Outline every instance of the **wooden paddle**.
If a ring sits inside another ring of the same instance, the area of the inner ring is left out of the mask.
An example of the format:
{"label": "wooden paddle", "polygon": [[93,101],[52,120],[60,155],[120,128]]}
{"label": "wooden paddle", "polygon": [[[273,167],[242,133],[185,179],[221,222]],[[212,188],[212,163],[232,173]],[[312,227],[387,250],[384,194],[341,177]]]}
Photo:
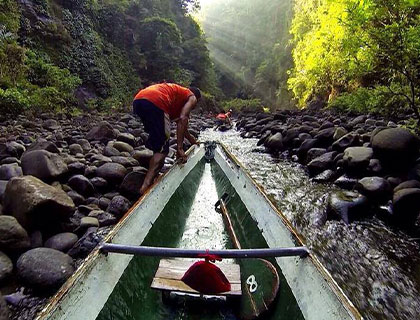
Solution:
{"label": "wooden paddle", "polygon": [[[240,264],[241,268],[242,296],[239,306],[238,315],[241,319],[246,320],[254,319],[269,310],[270,306],[274,301],[278,293],[279,287],[279,277],[276,268],[269,261],[262,259],[240,259],[238,263]],[[216,203],[216,210],[219,205],[226,228],[235,249],[242,249],[239,240],[233,228],[232,222],[225,203],[226,195]]]}

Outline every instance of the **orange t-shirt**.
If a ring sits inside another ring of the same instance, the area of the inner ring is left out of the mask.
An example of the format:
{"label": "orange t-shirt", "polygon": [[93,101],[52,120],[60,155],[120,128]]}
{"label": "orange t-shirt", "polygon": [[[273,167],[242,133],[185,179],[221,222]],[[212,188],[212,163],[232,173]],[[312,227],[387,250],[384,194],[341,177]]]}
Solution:
{"label": "orange t-shirt", "polygon": [[170,119],[175,119],[179,117],[182,109],[188,100],[190,96],[194,95],[193,92],[186,88],[176,84],[170,83],[164,83],[160,84],[153,85],[139,91],[133,100],[144,99],[149,101],[169,115]]}

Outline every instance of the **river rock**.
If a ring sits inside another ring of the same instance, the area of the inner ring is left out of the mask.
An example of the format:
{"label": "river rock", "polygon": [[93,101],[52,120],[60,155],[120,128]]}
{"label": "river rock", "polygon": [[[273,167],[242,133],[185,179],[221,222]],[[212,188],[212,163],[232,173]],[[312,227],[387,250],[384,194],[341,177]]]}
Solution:
{"label": "river rock", "polygon": [[118,219],[113,215],[111,213],[100,210],[94,210],[89,213],[89,217],[93,217],[97,219],[99,222],[99,226],[102,227],[113,225],[117,223],[118,221]]}
{"label": "river rock", "polygon": [[331,194],[328,199],[327,210],[327,215],[328,219],[341,219],[347,224],[364,217],[368,214],[368,201],[366,197],[357,193],[349,191],[340,191]]}
{"label": "river rock", "polygon": [[14,177],[22,176],[23,175],[22,168],[16,163],[12,163],[14,164],[8,164],[0,165],[0,180],[9,180]]}
{"label": "river rock", "polygon": [[394,193],[393,198],[393,210],[395,222],[399,225],[406,226],[413,226],[420,212],[420,188],[408,188],[406,189],[402,189]]}
{"label": "river rock", "polygon": [[129,133],[121,133],[117,135],[117,140],[120,141],[124,142],[134,147],[136,142],[134,135],[133,135]]}
{"label": "river rock", "polygon": [[265,142],[265,145],[268,149],[273,150],[279,150],[283,148],[283,137],[281,133],[279,132],[277,132],[277,133],[268,138]]}
{"label": "river rock", "polygon": [[70,154],[75,155],[79,154],[83,154],[84,152],[83,148],[78,144],[72,144],[69,146],[69,150]]}
{"label": "river rock", "polygon": [[125,167],[134,167],[139,165],[138,161],[131,157],[117,156],[110,157],[114,163],[118,163],[124,166]]}
{"label": "river rock", "polygon": [[139,191],[142,185],[147,172],[146,170],[142,171],[134,171],[126,175],[120,187],[122,193],[126,195],[131,198],[132,197],[136,197],[140,196],[140,195]]}
{"label": "river rock", "polygon": [[55,290],[61,286],[73,273],[75,271],[72,258],[66,254],[50,248],[38,248],[27,251],[18,259],[16,267],[19,278],[27,285],[37,290],[43,290],[48,291]]}
{"label": "river rock", "polygon": [[31,175],[36,177],[42,180],[46,181],[57,178],[64,174],[68,171],[67,165],[59,155],[43,150],[34,150],[36,151],[25,152],[21,159],[23,172],[26,175]]}
{"label": "river rock", "polygon": [[76,244],[70,249],[68,253],[71,257],[76,258],[84,258],[101,242],[102,238],[102,237],[98,235],[97,230],[99,228],[93,227],[89,228],[88,228],[84,235],[80,238]]}
{"label": "river rock", "polygon": [[319,131],[319,132],[314,138],[318,140],[318,142],[322,147],[326,147],[330,146],[333,142],[333,137],[335,133],[335,127],[331,127]]}
{"label": "river rock", "polygon": [[120,156],[121,153],[115,148],[113,146],[107,145],[104,149],[103,154],[108,157],[116,156]]}
{"label": "river rock", "polygon": [[372,137],[372,147],[375,154],[381,161],[384,165],[397,169],[414,162],[419,153],[419,138],[406,129],[402,128],[388,128],[380,131]]}
{"label": "river rock", "polygon": [[113,147],[119,151],[121,152],[125,152],[132,153],[134,150],[134,148],[130,145],[127,143],[121,141],[117,141],[113,143]]}
{"label": "river rock", "polygon": [[24,250],[30,247],[30,240],[28,235],[25,230],[14,217],[5,215],[0,215],[0,249],[7,252]]}
{"label": "river rock", "polygon": [[324,148],[310,148],[312,149],[308,150],[306,157],[306,161],[309,162],[313,160],[318,157],[319,157],[327,152],[328,151]]}
{"label": "river rock", "polygon": [[149,162],[153,155],[153,151],[152,151],[148,149],[143,149],[145,150],[135,151],[132,155],[132,157],[138,161],[140,166],[147,168],[149,167]]}
{"label": "river rock", "polygon": [[392,194],[392,190],[391,186],[387,180],[381,177],[366,177],[358,181],[356,185],[356,189],[362,194],[366,196],[370,200],[376,202],[383,203],[390,199]]}
{"label": "river rock", "polygon": [[97,218],[95,217],[87,216],[89,217],[85,217],[81,218],[80,227],[82,229],[86,229],[92,227],[99,227],[99,222]]}
{"label": "river rock", "polygon": [[6,211],[14,216],[19,222],[23,226],[28,229],[35,225],[46,223],[46,221],[51,223],[58,220],[62,220],[68,217],[74,211],[75,206],[71,198],[63,191],[46,184],[35,177],[30,176],[12,178],[7,185],[4,197],[4,207]]}
{"label": "river rock", "polygon": [[109,182],[110,183],[118,183],[122,181],[127,173],[127,169],[122,165],[117,163],[106,163],[99,167],[96,172],[97,176],[103,178]]}
{"label": "river rock", "polygon": [[343,136],[332,144],[332,149],[336,151],[341,152],[345,150],[346,148],[358,145],[359,143],[359,135],[354,133],[349,133]]}
{"label": "river rock", "polygon": [[[0,251],[0,284],[6,280],[10,277],[13,271],[13,264],[10,258],[4,253]],[[1,320],[1,316],[0,318]]]}
{"label": "river rock", "polygon": [[403,189],[415,188],[419,188],[420,190],[420,181],[416,180],[409,180],[404,182],[403,182],[399,184],[399,185],[394,188],[394,193],[395,193]]}
{"label": "river rock", "polygon": [[72,190],[72,191],[67,192],[67,195],[71,198],[75,205],[76,206],[78,206],[83,204],[87,201],[86,200],[83,196],[76,192],[77,191]]}
{"label": "river rock", "polygon": [[92,148],[91,145],[87,139],[77,139],[76,144],[80,145],[82,148],[84,152],[89,152],[91,149]]}
{"label": "river rock", "polygon": [[6,187],[8,183],[8,181],[0,180],[0,203],[3,203],[3,198],[6,188]]}
{"label": "river rock", "polygon": [[60,153],[60,151],[57,146],[57,145],[50,141],[48,141],[44,139],[40,139],[30,145],[25,152],[26,153],[33,151],[40,150],[49,151],[47,152],[56,153]]}
{"label": "river rock", "polygon": [[369,163],[373,156],[373,152],[372,148],[366,147],[350,147],[345,149],[343,158],[344,166],[348,171],[355,173],[360,173],[366,170],[369,164]]}
{"label": "river rock", "polygon": [[99,124],[99,125],[94,127],[90,130],[86,136],[87,140],[91,141],[95,140],[105,142],[115,139],[117,135],[116,134],[112,127],[108,122],[104,121]]}
{"label": "river rock", "polygon": [[342,175],[336,180],[335,180],[334,184],[343,189],[349,190],[353,190],[358,181],[357,179],[353,177],[349,177],[348,175]]}
{"label": "river rock", "polygon": [[305,162],[306,160],[306,156],[309,150],[316,147],[317,141],[316,139],[305,139],[299,148],[297,152],[298,156],[300,161]]}
{"label": "river rock", "polygon": [[72,248],[78,240],[78,238],[76,234],[68,232],[64,233],[57,234],[51,237],[45,242],[44,246],[48,248],[51,248],[62,252],[66,252]]}
{"label": "river rock", "polygon": [[82,175],[76,175],[72,177],[71,177],[68,182],[69,186],[74,190],[85,197],[89,197],[90,195],[94,194],[95,190],[95,189],[92,183],[89,179]]}
{"label": "river rock", "polygon": [[131,204],[129,200],[122,196],[116,196],[114,197],[113,197],[106,211],[118,217],[122,217],[130,208]]}
{"label": "river rock", "polygon": [[334,150],[333,152],[329,152],[322,155],[314,159],[310,162],[308,164],[308,169],[311,176],[315,175],[326,170],[331,168],[332,167],[334,163],[334,159],[337,154]]}
{"label": "river rock", "polygon": [[9,315],[10,316],[9,310],[7,305],[6,302],[0,292],[0,320],[8,320],[10,319]]}
{"label": "river rock", "polygon": [[345,128],[341,127],[337,127],[335,131],[333,136],[333,140],[336,141],[340,139],[342,137],[348,133],[348,132]]}

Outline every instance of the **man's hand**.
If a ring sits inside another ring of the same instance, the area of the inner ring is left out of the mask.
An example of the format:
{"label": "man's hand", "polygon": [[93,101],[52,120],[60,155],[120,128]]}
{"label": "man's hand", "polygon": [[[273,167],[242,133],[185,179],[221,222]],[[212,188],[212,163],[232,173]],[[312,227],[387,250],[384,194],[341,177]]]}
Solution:
{"label": "man's hand", "polygon": [[177,152],[177,161],[182,164],[185,164],[187,161],[187,156],[183,150],[182,149],[178,149]]}

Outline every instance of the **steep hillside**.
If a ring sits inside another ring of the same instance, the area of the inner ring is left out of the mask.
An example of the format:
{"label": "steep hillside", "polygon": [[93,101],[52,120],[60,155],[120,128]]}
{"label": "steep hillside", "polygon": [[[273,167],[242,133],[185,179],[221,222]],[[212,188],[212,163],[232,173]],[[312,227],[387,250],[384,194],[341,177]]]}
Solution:
{"label": "steep hillside", "polygon": [[196,85],[209,92],[215,91],[211,64],[201,30],[197,24],[187,13],[187,6],[195,1],[181,0],[3,0],[0,5],[0,114],[18,113],[24,110],[69,110],[80,107],[106,109],[120,107],[128,103],[137,89],[152,82],[174,81],[187,85]]}

